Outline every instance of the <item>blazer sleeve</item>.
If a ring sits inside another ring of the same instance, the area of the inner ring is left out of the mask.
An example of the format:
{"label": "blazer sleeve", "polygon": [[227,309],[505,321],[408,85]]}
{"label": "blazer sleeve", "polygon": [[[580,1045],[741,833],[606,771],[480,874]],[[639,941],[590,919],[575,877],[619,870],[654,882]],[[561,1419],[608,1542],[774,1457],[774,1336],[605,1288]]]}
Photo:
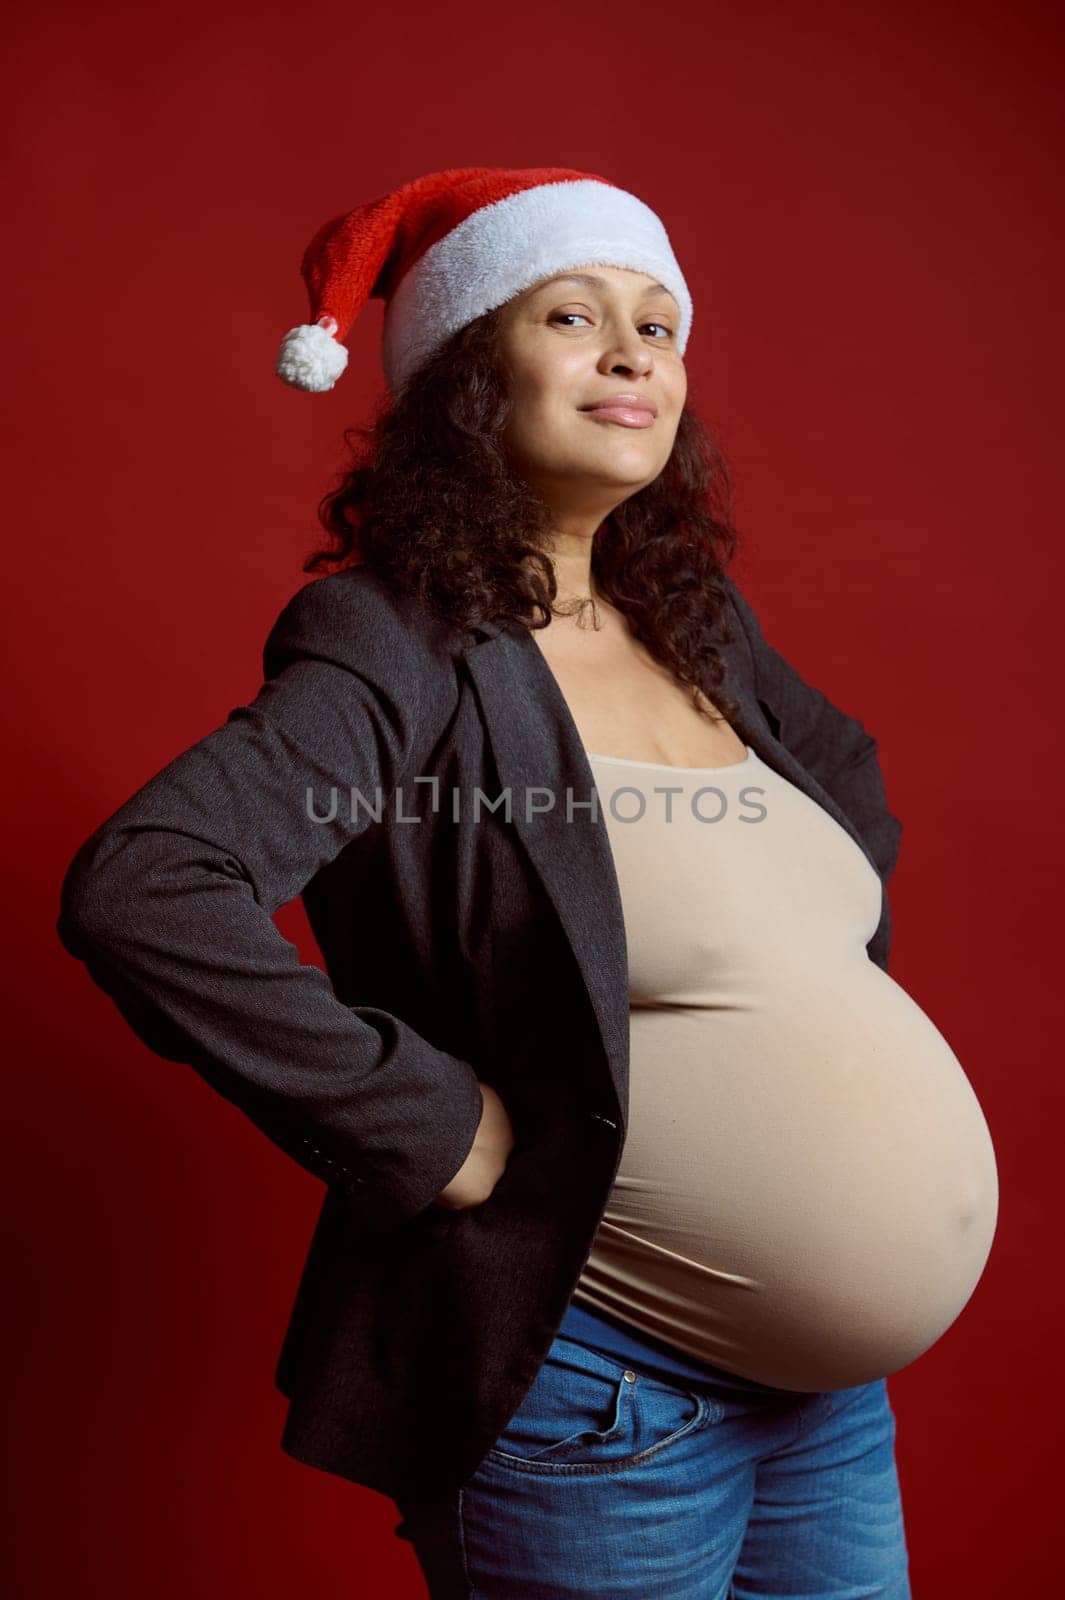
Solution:
{"label": "blazer sleeve", "polygon": [[756,696],[768,714],[774,734],[850,817],[870,849],[885,885],[896,865],[902,830],[902,821],[889,810],[877,743],[860,720],[837,707],[821,691],[804,680],[795,668],[766,641],[755,613],[731,577],[725,581],[750,651]]}
{"label": "blazer sleeve", "polygon": [[[85,841],[66,870],[60,893],[59,937],[151,1050],[166,1059],[189,1064],[305,1169],[344,1191],[346,1199],[369,1219],[390,1223],[420,1212],[461,1168],[472,1146],[484,1103],[472,1065],[432,1045],[399,1017],[369,1005],[342,1005],[320,967],[301,964],[295,947],[277,930],[271,916],[374,820],[366,806],[349,804],[351,787],[390,806],[416,744],[419,709],[419,641],[388,606],[344,571],[306,584],[283,609],[264,646],[264,680],[254,699],[159,771]],[[339,799],[331,821],[328,798],[334,785]]]}

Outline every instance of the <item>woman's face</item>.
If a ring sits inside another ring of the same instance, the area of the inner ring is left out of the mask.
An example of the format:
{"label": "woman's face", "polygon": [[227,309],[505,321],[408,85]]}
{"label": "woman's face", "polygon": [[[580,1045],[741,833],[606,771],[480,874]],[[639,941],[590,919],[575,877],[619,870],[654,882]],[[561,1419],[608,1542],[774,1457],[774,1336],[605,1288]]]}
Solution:
{"label": "woman's face", "polygon": [[[553,508],[602,515],[658,477],[670,456],[687,392],[686,369],[676,346],[679,317],[678,302],[651,277],[632,270],[596,265],[544,279],[502,307],[500,357],[510,385],[512,408],[503,439],[517,469]],[[614,410],[595,409],[608,400],[619,402]],[[625,396],[637,398],[638,407],[624,406]]]}

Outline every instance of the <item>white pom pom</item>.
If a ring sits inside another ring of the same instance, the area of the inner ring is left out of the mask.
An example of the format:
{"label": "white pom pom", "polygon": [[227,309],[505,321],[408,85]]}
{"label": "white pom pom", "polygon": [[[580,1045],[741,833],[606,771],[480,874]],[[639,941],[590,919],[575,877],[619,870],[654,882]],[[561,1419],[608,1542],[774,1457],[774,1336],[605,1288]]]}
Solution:
{"label": "white pom pom", "polygon": [[348,349],[334,338],[327,328],[319,324],[304,324],[291,329],[282,340],[275,371],[278,377],[291,386],[310,392],[324,392],[331,389],[345,369],[348,361]]}

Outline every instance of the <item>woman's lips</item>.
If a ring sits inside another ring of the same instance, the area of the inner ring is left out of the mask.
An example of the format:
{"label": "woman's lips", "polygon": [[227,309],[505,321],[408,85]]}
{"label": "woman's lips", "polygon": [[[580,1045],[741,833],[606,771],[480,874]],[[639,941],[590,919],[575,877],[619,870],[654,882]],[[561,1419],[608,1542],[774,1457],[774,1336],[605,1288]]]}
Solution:
{"label": "woman's lips", "polygon": [[585,414],[595,418],[619,424],[626,427],[645,428],[651,426],[655,420],[654,414],[646,408],[623,403],[609,403],[586,409]]}

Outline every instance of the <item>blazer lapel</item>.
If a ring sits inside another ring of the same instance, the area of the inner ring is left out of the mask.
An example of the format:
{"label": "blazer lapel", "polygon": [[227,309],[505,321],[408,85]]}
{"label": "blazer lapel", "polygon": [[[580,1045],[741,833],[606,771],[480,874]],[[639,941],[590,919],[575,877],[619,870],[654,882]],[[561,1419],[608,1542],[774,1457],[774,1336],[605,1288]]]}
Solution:
{"label": "blazer lapel", "polygon": [[[582,976],[596,1017],[622,1123],[627,1123],[629,1055],[628,964],[623,912],[614,861],[599,801],[599,823],[593,822],[588,802],[596,791],[594,774],[566,700],[538,644],[524,628],[485,622],[473,630],[479,637],[464,652],[477,691],[502,793],[511,790],[510,818],[556,910]],[[858,832],[842,809],[772,734],[753,691],[740,669],[741,653],[737,644],[724,644],[724,693],[737,701],[736,731],[768,765],[821,805],[858,844],[874,869],[878,870]]]}
{"label": "blazer lapel", "polygon": [[[622,905],[606,826],[593,824],[588,804],[594,788],[593,774],[568,706],[539,646],[524,630],[504,631],[485,624],[481,630],[488,637],[468,650],[466,660],[479,697],[501,790],[511,790],[511,821],[556,910],[575,957],[593,1007],[621,1116],[624,1120],[628,1096],[628,969]],[[567,820],[567,794],[572,802],[571,820]]]}

